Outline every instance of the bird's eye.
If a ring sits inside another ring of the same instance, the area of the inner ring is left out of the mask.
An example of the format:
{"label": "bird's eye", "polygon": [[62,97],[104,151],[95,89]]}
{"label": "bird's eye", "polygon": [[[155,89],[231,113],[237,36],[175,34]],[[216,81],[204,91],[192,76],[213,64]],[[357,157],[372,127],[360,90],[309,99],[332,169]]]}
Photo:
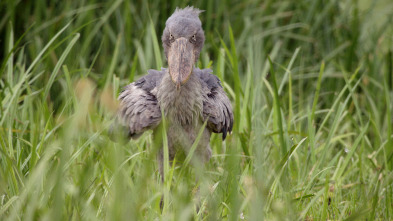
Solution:
{"label": "bird's eye", "polygon": [[175,41],[174,37],[171,33],[170,35],[169,42],[172,43]]}
{"label": "bird's eye", "polygon": [[190,42],[195,43],[196,41],[196,35],[195,34],[191,37]]}

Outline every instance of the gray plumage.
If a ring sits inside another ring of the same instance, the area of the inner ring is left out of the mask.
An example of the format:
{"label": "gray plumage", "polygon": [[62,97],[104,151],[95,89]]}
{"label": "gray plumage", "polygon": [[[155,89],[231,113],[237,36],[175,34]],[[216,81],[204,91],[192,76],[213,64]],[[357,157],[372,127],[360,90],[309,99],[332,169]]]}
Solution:
{"label": "gray plumage", "polygon": [[[147,75],[126,86],[119,96],[120,104],[118,115],[119,120],[128,130],[129,137],[136,138],[147,130],[151,129],[155,130],[161,122],[163,112],[168,122],[167,134],[170,160],[174,158],[176,153],[180,151],[188,152],[196,138],[200,129],[207,119],[207,125],[197,146],[196,153],[203,161],[207,161],[211,156],[211,150],[209,144],[211,132],[222,133],[223,140],[231,132],[233,123],[233,116],[231,104],[223,89],[218,78],[212,74],[210,69],[197,69],[195,65],[204,43],[204,35],[198,15],[201,11],[192,7],[187,7],[183,9],[176,9],[175,13],[167,20],[162,39],[163,45],[169,68],[160,70],[149,70]],[[162,176],[162,150],[158,158],[160,162],[160,171]]]}

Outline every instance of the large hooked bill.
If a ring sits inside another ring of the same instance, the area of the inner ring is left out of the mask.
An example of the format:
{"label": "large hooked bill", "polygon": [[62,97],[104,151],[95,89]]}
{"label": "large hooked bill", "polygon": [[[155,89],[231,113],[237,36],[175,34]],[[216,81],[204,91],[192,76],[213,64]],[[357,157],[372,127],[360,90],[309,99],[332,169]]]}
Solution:
{"label": "large hooked bill", "polygon": [[172,43],[168,54],[168,58],[169,72],[171,76],[172,81],[176,84],[176,88],[180,90],[180,86],[186,83],[190,77],[193,70],[193,68],[195,57],[193,49],[193,45],[184,37],[180,37]]}

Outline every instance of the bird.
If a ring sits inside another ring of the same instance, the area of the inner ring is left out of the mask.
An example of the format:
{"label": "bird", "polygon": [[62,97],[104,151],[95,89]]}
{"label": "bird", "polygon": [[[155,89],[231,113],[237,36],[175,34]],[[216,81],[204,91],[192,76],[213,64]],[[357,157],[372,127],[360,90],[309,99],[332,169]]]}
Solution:
{"label": "bird", "polygon": [[[211,133],[221,133],[223,141],[232,130],[234,120],[231,102],[226,94],[218,77],[212,73],[212,69],[200,69],[196,67],[205,39],[204,32],[199,16],[203,11],[190,6],[181,9],[177,8],[171,16],[167,19],[161,39],[168,67],[160,70],[148,69],[148,74],[124,87],[118,98],[120,104],[117,114],[117,120],[125,129],[129,137],[135,139],[148,130],[152,130],[155,137],[159,127],[163,122],[165,116],[167,135],[169,159],[172,162],[179,152],[187,154],[196,139],[201,128],[205,125],[200,139],[194,153],[204,164],[211,158],[212,152],[210,145]],[[162,181],[164,176],[163,171],[163,146],[158,153],[159,170]]]}

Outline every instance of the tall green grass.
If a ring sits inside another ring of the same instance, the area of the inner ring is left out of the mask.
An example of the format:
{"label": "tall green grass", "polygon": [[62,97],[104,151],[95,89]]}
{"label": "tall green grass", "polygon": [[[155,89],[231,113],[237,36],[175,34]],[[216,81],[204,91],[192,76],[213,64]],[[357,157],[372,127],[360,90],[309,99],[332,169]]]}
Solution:
{"label": "tall green grass", "polygon": [[[165,182],[161,184],[156,159],[156,143],[165,143],[165,139],[153,140],[150,132],[135,141],[113,143],[106,134],[117,108],[116,98],[121,87],[143,75],[151,68],[158,69],[166,65],[160,41],[165,22],[175,8],[187,6],[188,2],[175,0],[134,2],[125,0],[105,1],[92,0],[74,1],[30,1],[8,0],[0,2],[0,101],[0,220],[11,220],[172,220],[242,220],[321,220],[392,219],[393,215],[393,134],[392,130],[393,76],[393,3],[388,0],[341,1],[337,0],[263,1],[257,0],[235,1],[200,1],[193,6],[206,10],[201,17],[207,40],[197,66],[211,68],[220,79],[234,107],[235,115],[234,131],[223,143],[219,135],[212,135],[213,157],[206,166],[195,163],[190,156],[178,164],[165,164]],[[161,211],[160,202],[163,195],[165,204]]]}

